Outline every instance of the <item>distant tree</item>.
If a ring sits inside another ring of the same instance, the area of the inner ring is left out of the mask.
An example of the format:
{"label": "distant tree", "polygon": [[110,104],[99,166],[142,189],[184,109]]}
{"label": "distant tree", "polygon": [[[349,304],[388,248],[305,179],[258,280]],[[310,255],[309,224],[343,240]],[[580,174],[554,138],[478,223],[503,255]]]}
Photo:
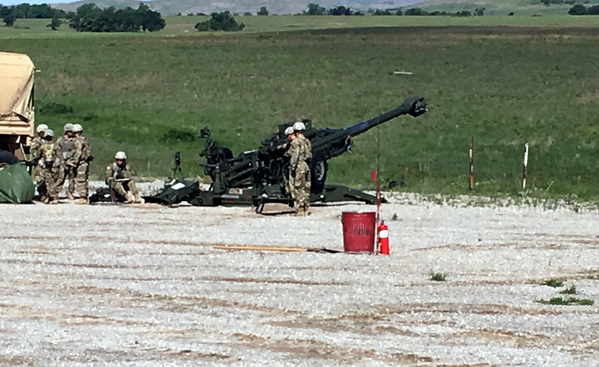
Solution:
{"label": "distant tree", "polygon": [[395,15],[401,16],[403,15],[403,11],[400,7],[400,9],[397,9],[395,13]]}
{"label": "distant tree", "polygon": [[376,9],[373,14],[373,15],[378,16],[383,16],[392,15],[392,12],[388,9],[382,10],[380,9]]}
{"label": "distant tree", "polygon": [[62,23],[57,17],[53,17],[55,18],[52,18],[51,23],[50,23],[46,26],[49,27],[54,31],[55,31],[59,28]]}
{"label": "distant tree", "polygon": [[590,15],[599,15],[599,5],[594,5],[596,6],[591,6],[591,7],[587,9],[587,14]]}
{"label": "distant tree", "polygon": [[269,15],[269,11],[268,11],[266,6],[262,6],[258,12],[257,13],[258,16],[265,16]]}
{"label": "distant tree", "polygon": [[81,5],[75,12],[70,12],[66,15],[69,20],[69,26],[77,31],[84,32],[137,32],[141,30],[153,32],[162,30],[165,27],[166,23],[159,12],[153,11],[145,4],[140,4],[137,10],[130,7],[118,10],[114,7],[110,7],[103,9],[92,3]]}
{"label": "distant tree", "polygon": [[252,16],[253,14],[251,12],[247,11],[243,13],[243,16]]}
{"label": "distant tree", "polygon": [[199,22],[195,25],[195,29],[201,32],[208,31],[240,31],[246,26],[242,23],[238,23],[230,13],[228,10],[224,12],[218,13],[215,12],[211,14],[211,18],[203,22]]}
{"label": "distant tree", "polygon": [[310,3],[308,6],[308,10],[306,14],[309,15],[323,15],[326,13],[326,9],[318,4],[314,3]]}
{"label": "distant tree", "polygon": [[510,16],[514,16],[514,12],[510,12],[506,15]]}
{"label": "distant tree", "polygon": [[569,15],[586,15],[587,13],[587,9],[584,5],[580,4],[577,4],[573,6],[568,12]]}
{"label": "distant tree", "polygon": [[15,16],[16,19],[23,18],[46,18],[50,19],[54,17],[62,18],[67,14],[63,10],[55,9],[46,4],[35,5],[31,5],[27,3],[22,3],[22,4],[10,6],[11,7],[0,5],[0,17],[4,17],[11,13]]}
{"label": "distant tree", "polygon": [[8,14],[3,17],[3,21],[5,24],[5,26],[9,27],[13,26],[16,21],[16,17],[15,14],[11,13],[9,14]]}
{"label": "distant tree", "polygon": [[349,8],[344,7],[346,6],[339,6],[329,9],[328,14],[331,15],[337,16],[342,15],[352,15],[355,13]]}
{"label": "distant tree", "polygon": [[475,11],[475,15],[478,16],[484,16],[485,8],[483,7],[481,8],[476,8]]}
{"label": "distant tree", "polygon": [[458,16],[463,17],[467,17],[472,15],[471,11],[465,10],[461,10],[463,11],[456,12],[455,15]]}
{"label": "distant tree", "polygon": [[365,12],[368,14],[373,14],[375,11],[375,9],[371,8],[370,8]]}
{"label": "distant tree", "polygon": [[417,16],[428,15],[428,12],[420,8],[409,8],[411,9],[407,9],[404,13],[404,15]]}

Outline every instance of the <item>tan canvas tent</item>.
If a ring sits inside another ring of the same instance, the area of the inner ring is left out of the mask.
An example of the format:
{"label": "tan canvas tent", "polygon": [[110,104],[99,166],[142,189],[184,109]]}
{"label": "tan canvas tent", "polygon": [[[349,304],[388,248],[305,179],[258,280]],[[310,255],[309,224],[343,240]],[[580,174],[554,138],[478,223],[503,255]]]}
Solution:
{"label": "tan canvas tent", "polygon": [[34,133],[34,108],[33,103],[34,81],[34,74],[35,68],[29,56],[23,54],[5,53],[0,51],[0,149],[10,150],[22,159],[23,149],[23,145],[27,145]]}

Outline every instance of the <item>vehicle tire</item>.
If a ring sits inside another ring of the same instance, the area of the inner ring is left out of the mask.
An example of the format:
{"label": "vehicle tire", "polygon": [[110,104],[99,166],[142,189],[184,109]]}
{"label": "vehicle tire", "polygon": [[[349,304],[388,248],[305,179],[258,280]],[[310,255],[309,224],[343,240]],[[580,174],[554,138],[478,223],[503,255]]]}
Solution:
{"label": "vehicle tire", "polygon": [[18,160],[14,154],[13,154],[9,151],[4,150],[0,150],[0,163],[8,163],[9,165],[14,164],[18,162]]}
{"label": "vehicle tire", "polygon": [[328,166],[325,154],[321,151],[313,152],[313,154],[311,165],[311,193],[321,193],[325,185],[328,170]]}

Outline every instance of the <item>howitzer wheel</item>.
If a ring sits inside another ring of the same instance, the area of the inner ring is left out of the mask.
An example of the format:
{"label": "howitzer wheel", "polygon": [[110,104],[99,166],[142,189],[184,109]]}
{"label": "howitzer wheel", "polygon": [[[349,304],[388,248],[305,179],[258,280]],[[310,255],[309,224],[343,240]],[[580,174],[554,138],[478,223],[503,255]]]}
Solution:
{"label": "howitzer wheel", "polygon": [[312,152],[313,154],[311,165],[311,192],[320,193],[323,189],[325,185],[328,170],[328,166],[325,154],[321,151]]}

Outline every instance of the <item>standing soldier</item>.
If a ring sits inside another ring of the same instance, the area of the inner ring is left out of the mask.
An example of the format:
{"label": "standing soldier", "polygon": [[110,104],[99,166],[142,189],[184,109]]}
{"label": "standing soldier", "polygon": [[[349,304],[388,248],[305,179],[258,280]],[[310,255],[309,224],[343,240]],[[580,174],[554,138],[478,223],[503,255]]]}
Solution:
{"label": "standing soldier", "polygon": [[57,184],[61,175],[63,166],[62,162],[63,156],[59,146],[53,142],[54,132],[50,129],[45,130],[44,141],[39,150],[35,159],[39,160],[42,179],[41,183],[38,189],[43,198],[42,201],[45,204],[58,204]]}
{"label": "standing soldier", "polygon": [[[74,180],[77,162],[79,162],[82,150],[80,146],[81,143],[75,139],[73,131],[73,124],[68,123],[63,126],[64,134],[56,143],[62,153],[62,162],[63,166],[58,180],[56,190],[57,190],[56,197],[61,192],[66,178],[70,181]],[[69,200],[74,200],[73,196],[67,189],[67,196]]]}
{"label": "standing soldier", "polygon": [[91,148],[86,138],[82,136],[82,126],[76,123],[73,127],[73,133],[76,140],[76,149],[80,149],[79,161],[76,162],[75,173],[75,177],[71,180],[69,180],[68,191],[71,197],[76,192],[80,198],[74,203],[79,204],[88,204],[88,191],[89,169],[89,163],[93,160],[93,156],[91,156]]}
{"label": "standing soldier", "polygon": [[309,162],[312,157],[311,148],[311,144],[308,139],[303,136],[303,132],[305,129],[305,124],[302,122],[296,122],[293,126],[295,137],[292,141],[286,154],[290,159],[289,164],[290,176],[290,182],[291,194],[294,200],[294,205],[297,209],[296,216],[309,216],[309,211],[311,180],[310,167]]}
{"label": "standing soldier", "polygon": [[[291,186],[292,184],[292,178],[290,175],[290,170],[289,165],[284,171],[283,178],[284,176],[284,185],[286,192],[290,194],[291,196],[292,190]],[[287,143],[281,145],[280,147],[282,148],[289,149],[289,147],[291,143],[295,138],[294,130],[292,126],[288,126],[284,132],[284,133],[288,141]]]}
{"label": "standing soldier", "polygon": [[[40,166],[41,162],[39,159],[41,153],[40,150],[44,142],[44,138],[45,132],[48,128],[48,126],[44,124],[40,124],[36,129],[37,135],[32,141],[30,151],[31,157],[32,177],[38,186],[40,185],[43,179],[41,174],[42,170]],[[38,193],[40,193],[38,188]]]}
{"label": "standing soldier", "polygon": [[107,166],[106,177],[106,184],[119,195],[124,198],[126,203],[142,203],[135,184],[132,180],[132,171],[130,167],[126,162],[127,157],[124,151],[118,151],[115,156],[115,162]]}

